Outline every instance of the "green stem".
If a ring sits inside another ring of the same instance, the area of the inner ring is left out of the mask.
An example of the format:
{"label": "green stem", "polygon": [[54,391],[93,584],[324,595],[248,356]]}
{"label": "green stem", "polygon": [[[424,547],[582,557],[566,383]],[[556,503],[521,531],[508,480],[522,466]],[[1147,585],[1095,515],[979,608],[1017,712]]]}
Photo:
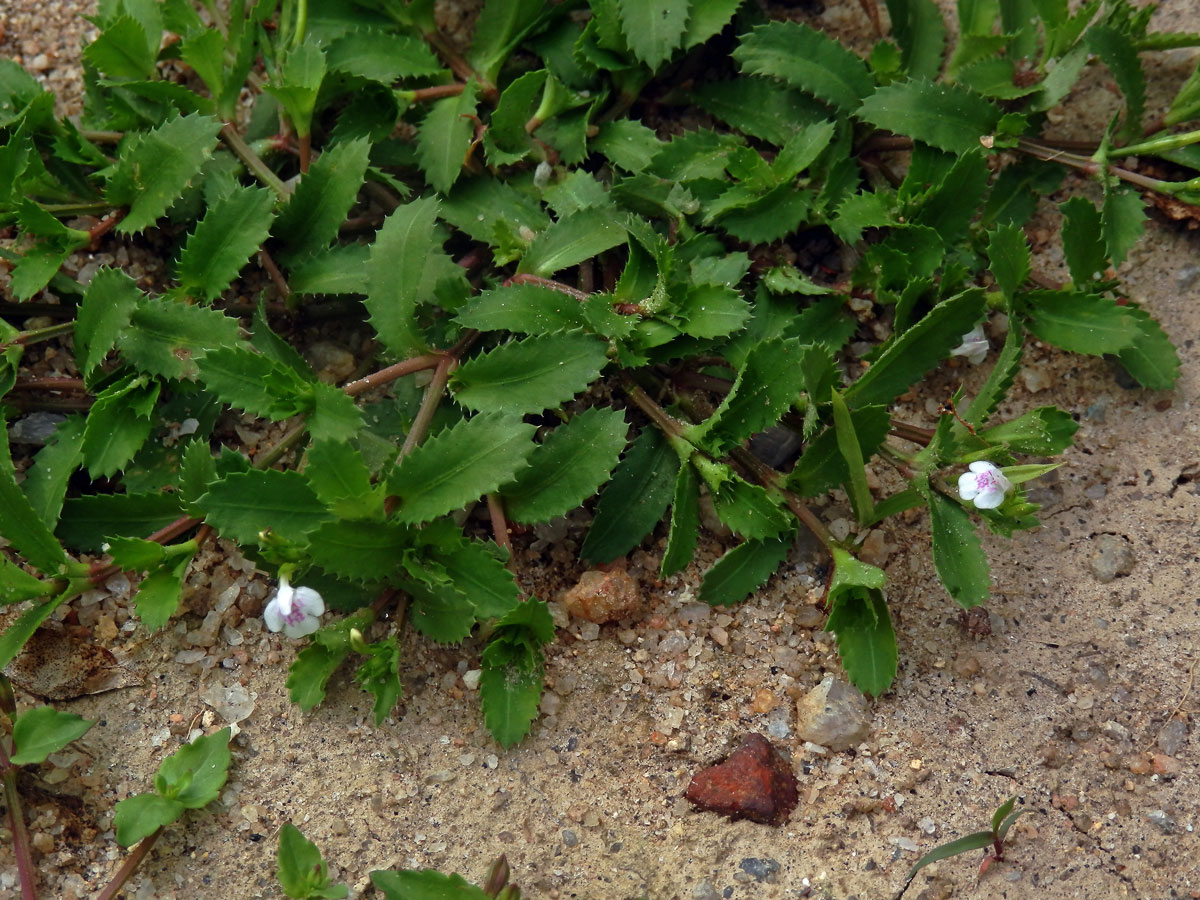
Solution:
{"label": "green stem", "polygon": [[69,322],[38,329],[33,329],[19,334],[10,340],[0,344],[0,352],[14,346],[27,346],[31,344],[54,339],[58,337],[73,334],[75,326],[75,322]]}
{"label": "green stem", "polygon": [[135,871],[163,831],[161,827],[142,840],[134,849],[121,865],[110,882],[93,900],[114,900],[125,884]]}
{"label": "green stem", "polygon": [[17,864],[22,900],[37,900],[36,880],[36,874],[28,831],[25,822],[16,781],[17,769],[11,762],[4,747],[0,744],[0,767],[3,771],[3,777],[8,821],[13,840],[13,849]]}
{"label": "green stem", "polygon": [[53,215],[58,216],[83,215],[93,213],[107,213],[114,209],[110,203],[99,202],[81,203],[41,204],[41,209]]}
{"label": "green stem", "polygon": [[273,190],[280,198],[285,200],[290,197],[290,190],[284,183],[247,144],[231,123],[225,123],[220,132],[220,136],[229,148],[263,184]]}
{"label": "green stem", "polygon": [[1109,147],[1108,155],[1114,157],[1123,157],[1137,155],[1157,154],[1178,149],[1200,142],[1200,130],[1162,136],[1135,144],[1119,147]]}
{"label": "green stem", "polygon": [[303,42],[306,33],[307,23],[307,0],[297,0],[295,32],[292,36],[292,47],[294,48]]}

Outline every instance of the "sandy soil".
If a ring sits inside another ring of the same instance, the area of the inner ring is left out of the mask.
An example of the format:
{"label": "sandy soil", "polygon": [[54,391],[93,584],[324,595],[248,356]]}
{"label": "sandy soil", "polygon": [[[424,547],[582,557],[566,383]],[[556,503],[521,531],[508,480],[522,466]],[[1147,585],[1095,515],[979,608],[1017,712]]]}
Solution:
{"label": "sandy soil", "polygon": [[[110,818],[115,801],[149,788],[156,765],[195,728],[223,725],[222,699],[245,695],[231,778],[221,800],[169,830],[131,884],[131,898],[281,897],[273,872],[278,830],[291,821],[315,842],[356,897],[377,867],[435,867],[480,881],[493,858],[504,852],[526,897],[623,898],[890,897],[919,853],[984,825],[994,807],[1011,794],[1031,810],[1014,829],[1009,859],[978,876],[979,854],[939,863],[920,874],[909,897],[1200,898],[1200,859],[1194,851],[1198,801],[1194,673],[1200,616],[1200,519],[1198,238],[1156,221],[1122,270],[1132,296],[1147,304],[1180,348],[1184,372],[1172,394],[1134,390],[1110,363],[1032,346],[1010,411],[1055,404],[1074,413],[1081,427],[1063,468],[1038,489],[1044,528],[988,544],[996,586],[988,636],[963,628],[931,568],[927,519],[920,515],[887,523],[889,594],[901,646],[901,672],[893,691],[873,705],[873,736],[853,752],[815,754],[794,734],[794,699],[839,665],[812,609],[821,561],[805,546],[759,596],[736,609],[708,611],[691,599],[698,569],[659,585],[651,578],[662,545],[650,544],[631,561],[649,596],[651,614],[627,628],[605,626],[597,636],[571,622],[550,650],[546,712],[523,745],[506,752],[489,738],[463,674],[478,665],[478,645],[444,649],[405,635],[405,699],[396,716],[377,729],[369,724],[369,704],[345,673],[335,677],[327,703],[307,717],[288,703],[283,683],[294,649],[253,617],[268,587],[222,549],[193,580],[189,614],[152,639],[113,613],[113,598],[92,597],[97,609],[79,616],[101,626],[141,683],[55,705],[100,721],[85,738],[22,782],[47,896],[84,897],[101,887],[126,853],[115,844]],[[681,796],[692,774],[755,729],[791,755],[802,803],[786,825],[777,829],[696,812]],[[529,586],[550,598],[580,574],[577,567],[550,564],[572,549],[568,540],[522,559]],[[30,55],[48,36],[24,15],[33,4],[9,3],[1,53]],[[1102,583],[1090,564],[1105,536],[1117,536],[1135,559],[1129,574]],[[225,617],[237,627],[208,636],[202,618],[223,596],[251,615]],[[17,896],[8,841],[0,847],[0,897]],[[49,73],[69,70],[72,47],[56,44]],[[923,397],[906,412],[919,425],[934,420]],[[1163,77],[1183,78],[1183,58],[1170,57]],[[1042,265],[1053,276],[1057,259],[1051,247]],[[822,515],[841,516],[836,501]]]}

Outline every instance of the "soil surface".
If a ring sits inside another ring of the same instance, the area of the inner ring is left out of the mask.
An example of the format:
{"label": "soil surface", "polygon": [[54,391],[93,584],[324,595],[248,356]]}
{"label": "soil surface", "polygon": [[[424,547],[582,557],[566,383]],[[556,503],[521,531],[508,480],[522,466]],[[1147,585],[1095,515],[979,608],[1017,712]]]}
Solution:
{"label": "soil surface", "polygon": [[[559,640],[550,647],[543,714],[521,746],[504,751],[484,729],[473,684],[480,646],[438,647],[405,630],[404,701],[379,729],[370,724],[370,701],[342,672],[321,707],[306,716],[288,702],[284,681],[297,645],[265,631],[258,616],[271,585],[231,547],[217,543],[189,578],[187,608],[163,633],[149,635],[128,614],[129,582],[121,577],[60,611],[117,654],[131,685],[54,704],[99,722],[85,737],[20,782],[46,896],[81,899],[100,889],[127,853],[114,840],[112,809],[117,800],[150,788],[155,768],[192,733],[236,722],[231,778],[219,801],[168,829],[125,893],[134,898],[282,897],[273,873],[279,829],[291,821],[316,843],[354,896],[371,893],[367,876],[373,868],[435,867],[479,882],[502,852],[525,896],[536,898],[881,898],[893,896],[916,858],[934,846],[985,826],[994,808],[1012,794],[1031,811],[1013,829],[1008,857],[979,875],[980,852],[928,866],[910,888],[910,898],[1200,898],[1196,711],[1200,559],[1200,257],[1196,233],[1157,219],[1121,270],[1130,294],[1156,315],[1180,350],[1184,368],[1175,392],[1143,392],[1111,363],[1032,344],[1004,417],[1052,403],[1072,413],[1081,426],[1063,467],[1036,486],[1043,528],[987,543],[996,587],[989,617],[963,622],[932,571],[928,519],[919,513],[891,520],[866,539],[886,567],[901,656],[895,688],[872,705],[872,735],[853,750],[835,753],[805,744],[795,730],[795,700],[839,665],[817,607],[824,571],[815,547],[803,544],[760,594],[736,608],[711,610],[693,598],[700,572],[723,548],[706,545],[697,566],[663,583],[655,579],[662,535],[631,557],[629,570],[646,594],[647,613],[638,620],[599,628],[560,616]],[[690,778],[756,730],[788,756],[799,783],[800,805],[779,829],[697,811],[682,798]],[[78,44],[92,26],[77,16],[83,4],[10,2],[0,8],[0,53],[21,60],[69,98],[78,94]],[[521,550],[521,576],[527,588],[552,601],[580,577],[574,525],[532,536]],[[1095,136],[1113,104],[1103,76],[1056,119],[1063,137]],[[1053,211],[1055,196],[1030,230],[1047,276],[1062,274]],[[1191,63],[1176,52],[1154,70],[1148,117],[1160,112]],[[848,2],[810,20],[866,34],[866,18]],[[903,419],[931,427],[940,397],[929,394],[904,403]],[[18,896],[10,840],[0,841],[0,898]],[[1162,28],[1195,28],[1197,5],[1184,2],[1157,20]],[[941,388],[973,381],[981,372],[947,367]],[[819,512],[828,521],[853,519],[836,495]]]}

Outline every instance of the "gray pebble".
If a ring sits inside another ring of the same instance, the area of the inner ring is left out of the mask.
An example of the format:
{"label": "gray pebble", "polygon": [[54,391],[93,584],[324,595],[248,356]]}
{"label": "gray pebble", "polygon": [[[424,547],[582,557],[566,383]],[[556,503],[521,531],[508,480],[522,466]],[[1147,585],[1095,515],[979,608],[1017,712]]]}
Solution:
{"label": "gray pebble", "polygon": [[1177,287],[1181,290],[1187,290],[1194,286],[1198,279],[1200,281],[1200,265],[1189,265],[1180,268],[1176,274],[1176,281]]}
{"label": "gray pebble", "polygon": [[828,674],[821,683],[797,701],[797,714],[796,731],[801,739],[835,750],[844,750],[856,745],[869,737],[871,722],[869,708],[863,695],[853,687]]}
{"label": "gray pebble", "polygon": [[36,411],[20,418],[11,423],[8,429],[9,440],[13,443],[24,443],[42,447],[55,430],[67,418],[64,414],[41,411]]}
{"label": "gray pebble", "polygon": [[576,847],[579,843],[579,839],[575,831],[571,829],[564,829],[562,832],[562,841],[565,846],[570,847]]}
{"label": "gray pebble", "polygon": [[1167,834],[1173,834],[1179,832],[1179,827],[1176,819],[1163,810],[1152,810],[1147,816],[1147,819],[1154,825]]}
{"label": "gray pebble", "polygon": [[1130,574],[1135,562],[1135,555],[1133,549],[1125,539],[1118,535],[1108,534],[1099,534],[1093,540],[1093,551],[1089,561],[1089,566],[1095,578],[1104,584],[1113,581],[1116,577]]}
{"label": "gray pebble", "polygon": [[1188,729],[1185,721],[1178,719],[1171,719],[1159,733],[1157,741],[1159,749],[1165,754],[1176,758],[1188,740]]}
{"label": "gray pebble", "polygon": [[773,881],[775,875],[779,872],[781,867],[779,862],[772,858],[763,858],[747,857],[740,862],[739,867],[758,882]]}
{"label": "gray pebble", "polygon": [[692,892],[693,900],[720,900],[721,896],[720,892],[715,888],[709,880],[705,879],[695,886]]}

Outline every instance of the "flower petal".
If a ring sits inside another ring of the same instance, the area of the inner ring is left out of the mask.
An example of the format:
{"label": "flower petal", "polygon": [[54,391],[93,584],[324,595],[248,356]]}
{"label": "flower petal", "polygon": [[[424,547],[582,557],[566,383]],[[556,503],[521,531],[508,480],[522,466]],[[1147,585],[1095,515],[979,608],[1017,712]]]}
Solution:
{"label": "flower petal", "polygon": [[979,493],[974,499],[975,506],[980,509],[993,509],[998,507],[1003,503],[1005,496],[1005,492],[1001,490],[990,490]]}
{"label": "flower petal", "polygon": [[296,639],[310,635],[319,629],[320,623],[316,617],[306,617],[298,623],[285,625],[283,629],[285,635],[290,638]]}
{"label": "flower petal", "polygon": [[263,610],[262,617],[269,631],[274,632],[280,632],[284,627],[284,618],[278,607],[277,598],[273,597]]}
{"label": "flower petal", "polygon": [[326,608],[322,597],[319,592],[314,589],[302,586],[295,589],[293,599],[294,604],[307,615],[317,617],[323,615]]}
{"label": "flower petal", "polygon": [[961,475],[958,481],[958,491],[963,500],[971,500],[978,494],[978,490],[976,486],[977,479],[975,474],[969,472]]}

